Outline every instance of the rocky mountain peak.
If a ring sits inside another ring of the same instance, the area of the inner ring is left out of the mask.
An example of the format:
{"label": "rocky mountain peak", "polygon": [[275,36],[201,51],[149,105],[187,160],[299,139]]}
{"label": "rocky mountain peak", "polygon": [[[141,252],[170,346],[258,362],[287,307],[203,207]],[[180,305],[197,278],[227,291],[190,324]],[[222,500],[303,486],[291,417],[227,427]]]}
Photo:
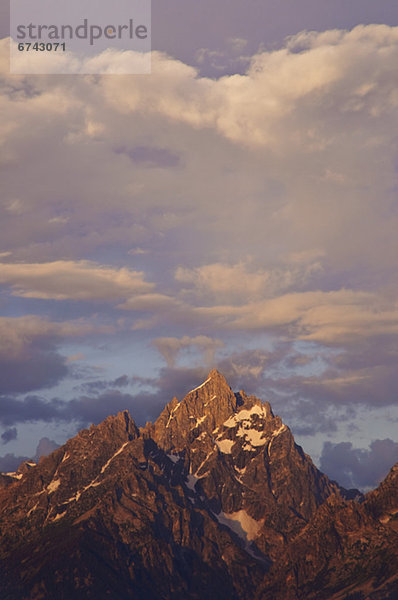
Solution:
{"label": "rocky mountain peak", "polygon": [[150,435],[159,447],[177,460],[184,472],[189,474],[189,481],[199,495],[205,497],[211,510],[229,523],[236,520],[244,530],[248,527],[246,542],[250,539],[252,549],[272,558],[280,552],[286,540],[297,534],[320,504],[332,493],[339,493],[338,488],[316,469],[312,462],[295,443],[291,432],[278,416],[273,415],[270,404],[243,392],[233,393],[224,376],[214,369],[200,385],[189,391],[180,402],[175,398],[168,404],[154,425]]}
{"label": "rocky mountain peak", "polygon": [[175,398],[166,406],[154,425],[154,438],[165,451],[181,451],[204,431],[210,432],[219,426],[235,412],[240,402],[239,398],[234,394],[223,375],[214,368],[203,383],[188,392],[180,402]]}
{"label": "rocky mountain peak", "polygon": [[368,493],[365,498],[365,503],[374,516],[382,523],[391,527],[398,533],[398,462],[391,469],[389,473],[376,490],[374,490]]}
{"label": "rocky mountain peak", "polygon": [[125,441],[130,441],[139,436],[139,431],[127,409],[118,413],[114,417],[113,415],[109,416],[98,426],[92,426],[90,430],[98,435],[106,435],[115,438],[125,439]]}
{"label": "rocky mountain peak", "polygon": [[199,600],[207,596],[224,600],[349,600],[391,600],[398,597],[398,464],[394,467],[383,483],[362,502],[343,499],[339,487],[318,471],[312,461],[295,442],[291,431],[271,409],[269,403],[241,392],[233,393],[224,376],[213,369],[205,380],[180,400],[173,398],[155,423],[139,431],[127,410],[83,431],[36,464],[28,461],[14,474],[0,475],[0,549],[2,598],[17,600],[113,598],[119,600]]}

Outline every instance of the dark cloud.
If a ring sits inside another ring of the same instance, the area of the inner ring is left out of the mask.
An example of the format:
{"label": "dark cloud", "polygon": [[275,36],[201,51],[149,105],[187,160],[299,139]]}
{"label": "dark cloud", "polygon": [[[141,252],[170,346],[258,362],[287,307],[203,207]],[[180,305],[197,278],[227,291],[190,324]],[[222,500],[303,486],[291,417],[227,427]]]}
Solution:
{"label": "dark cloud", "polygon": [[17,456],[11,453],[9,453],[4,456],[0,456],[0,472],[5,473],[11,472],[15,472],[21,463],[28,459],[30,457],[22,456]]}
{"label": "dark cloud", "polygon": [[145,402],[146,398],[140,395],[124,394],[117,390],[111,390],[97,396],[83,396],[74,399],[66,403],[62,411],[61,415],[64,420],[74,420],[84,425],[92,423],[96,424],[102,421],[109,415],[127,409],[133,418],[139,425],[144,424],[147,414],[152,416],[152,412],[153,400],[151,396],[148,397],[149,402]]}
{"label": "dark cloud", "polygon": [[36,452],[34,458],[35,462],[38,462],[42,456],[46,456],[52,452],[60,446],[55,441],[51,440],[47,437],[42,437],[37,445]]}
{"label": "dark cloud", "polygon": [[[306,374],[298,374],[304,369],[313,367],[312,363],[318,358],[316,354],[307,355],[297,350],[294,344],[290,342],[280,342],[270,350],[254,349],[241,352],[235,352],[219,361],[216,366],[225,376],[234,391],[242,389],[247,393],[255,395],[265,401],[269,401],[275,413],[279,414],[287,424],[291,427],[295,434],[306,435],[311,435],[317,432],[328,433],[335,433],[338,429],[338,424],[354,417],[358,406],[352,407],[349,401],[336,406],[326,401],[325,394],[319,393],[321,387],[322,375],[311,378]],[[309,379],[319,380],[318,393],[314,393],[308,384]],[[311,347],[312,353],[316,352],[317,348]],[[172,379],[170,372],[168,377]]]}
{"label": "dark cloud", "polygon": [[286,343],[282,342],[275,345],[272,350],[254,349],[241,352],[233,352],[228,357],[224,358],[218,362],[217,367],[224,375],[230,384],[235,389],[243,389],[248,393],[258,394],[265,386],[269,381],[271,373],[278,371],[283,368],[285,361],[292,355],[296,355],[293,348],[293,344],[289,342]]}
{"label": "dark cloud", "polygon": [[[0,456],[0,472],[4,473],[11,472],[15,472],[21,464],[23,462],[27,460],[32,460],[32,457],[22,456],[17,456],[12,453],[8,453],[4,456]],[[36,453],[33,459],[36,462],[38,462],[41,456],[46,456],[59,447],[59,444],[48,438],[44,437],[39,442],[36,449]],[[16,431],[15,427],[14,429],[9,431]]]}
{"label": "dark cloud", "polygon": [[37,396],[26,396],[23,400],[19,400],[9,397],[0,397],[0,423],[6,426],[14,425],[18,423],[40,421],[49,422],[59,420],[72,420],[70,415],[65,419],[66,414],[65,407],[67,403],[56,398],[51,401],[47,401]]}
{"label": "dark cloud", "polygon": [[[234,392],[242,389],[270,402],[275,414],[279,414],[295,435],[312,435],[316,433],[336,434],[342,425],[353,421],[358,411],[367,406],[360,403],[358,397],[351,401],[351,391],[345,387],[346,396],[336,400],[336,391],[330,391],[331,385],[324,385],[332,371],[331,367],[322,373],[310,376],[300,373],[311,367],[306,355],[298,351],[294,344],[283,341],[270,350],[255,349],[234,353],[218,361],[213,365],[225,375]],[[56,422],[74,423],[79,428],[100,422],[110,414],[127,408],[138,425],[155,420],[168,402],[176,395],[180,400],[190,390],[207,378],[209,366],[184,367],[162,367],[154,378],[123,375],[111,380],[89,381],[78,388],[80,393],[70,400],[55,398],[48,400],[31,394],[20,400],[5,396],[0,399],[0,423],[9,428],[19,423],[30,422]],[[345,484],[358,485],[349,482],[346,475]]]}
{"label": "dark cloud", "polygon": [[154,147],[141,146],[137,146],[132,148],[121,147],[114,150],[118,154],[123,154],[129,157],[134,162],[148,168],[163,167],[169,168],[178,166],[180,162],[180,158],[174,153],[167,149]]}
{"label": "dark cloud", "polygon": [[3,393],[22,393],[55,386],[60,381],[68,374],[68,369],[64,358],[51,348],[42,346],[35,344],[26,352],[21,356],[13,358],[2,358],[0,361],[0,388]]}
{"label": "dark cloud", "polygon": [[346,488],[353,488],[367,489],[376,487],[387,474],[390,469],[398,460],[398,443],[390,439],[381,440],[377,439],[372,442],[369,449],[353,448],[352,442],[342,442],[337,444],[333,444],[329,442],[324,443],[322,455],[320,461],[320,469],[324,472],[331,478],[337,481]]}
{"label": "dark cloud", "polygon": [[34,316],[26,316],[18,318],[0,318],[0,335],[2,339],[2,344],[0,348],[0,389],[2,394],[24,393],[44,388],[52,387],[68,374],[68,369],[65,358],[58,353],[57,347],[60,342],[62,330],[67,336],[70,325],[63,326]]}
{"label": "dark cloud", "polygon": [[152,397],[162,401],[163,406],[175,396],[181,400],[187,394],[189,390],[194,388],[201,382],[205,380],[210,369],[199,365],[198,367],[181,367],[169,368],[167,367],[160,369],[156,378],[133,377],[132,380],[135,383],[140,385],[144,388],[154,389]]}
{"label": "dark cloud", "polygon": [[396,366],[398,359],[398,352],[397,337],[395,333],[388,335],[379,335],[363,339],[360,344],[356,344],[353,348],[347,348],[344,352],[342,351],[335,355],[330,357],[330,362],[336,367],[347,370],[362,369],[374,366]]}
{"label": "dark cloud", "polygon": [[127,387],[129,383],[129,379],[127,375],[122,375],[114,380],[112,383],[113,386],[118,387]]}
{"label": "dark cloud", "polygon": [[123,388],[127,387],[130,383],[130,379],[127,375],[123,375],[111,381],[103,380],[90,381],[83,384],[78,388],[85,393],[95,393],[115,388]]}
{"label": "dark cloud", "polygon": [[351,421],[360,411],[391,406],[395,406],[398,387],[398,373],[396,368],[397,354],[396,338],[392,336],[384,336],[366,341],[362,344],[356,343],[345,349],[331,350],[321,346],[307,347],[311,354],[305,354],[295,351],[294,345],[284,344],[267,353],[257,350],[233,354],[219,363],[222,370],[235,389],[243,389],[271,402],[273,408],[297,434],[308,435],[318,432],[335,433],[342,423]]}
{"label": "dark cloud", "polygon": [[[60,445],[46,437],[40,439],[36,449],[35,457],[17,456],[12,453],[8,453],[4,456],[0,456],[0,472],[4,473],[11,472],[15,472],[21,464],[23,462],[27,460],[33,460],[37,463],[41,456],[46,456],[59,447]],[[16,428],[7,431],[16,431]]]}
{"label": "dark cloud", "polygon": [[11,428],[7,429],[2,433],[1,438],[2,439],[4,444],[17,439],[17,430],[14,426],[14,428]]}
{"label": "dark cloud", "polygon": [[109,390],[93,396],[83,395],[67,401],[56,398],[48,401],[36,396],[27,396],[22,400],[6,397],[0,398],[0,423],[7,427],[12,425],[33,422],[76,423],[78,427],[84,427],[92,423],[97,424],[111,414],[112,415],[127,408],[138,425],[143,425],[148,420],[155,420],[165,405],[172,397],[157,391],[153,393],[145,392],[134,394],[122,393],[118,390]]}

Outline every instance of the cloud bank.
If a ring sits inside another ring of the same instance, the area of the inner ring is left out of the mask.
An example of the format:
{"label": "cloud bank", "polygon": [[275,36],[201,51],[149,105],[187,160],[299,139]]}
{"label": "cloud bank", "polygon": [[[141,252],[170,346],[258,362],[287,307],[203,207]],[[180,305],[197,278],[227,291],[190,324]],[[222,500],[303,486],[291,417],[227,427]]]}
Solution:
{"label": "cloud bank", "polygon": [[[94,421],[117,409],[128,407],[139,420],[154,419],[165,401],[193,387],[212,366],[220,367],[235,389],[245,388],[271,401],[300,436],[332,435],[335,444],[354,443],[349,449],[356,480],[368,486],[359,469],[365,458],[354,450],[363,446],[364,427],[358,416],[372,410],[379,414],[378,429],[369,441],[393,439],[392,423],[396,417],[398,328],[397,237],[397,95],[398,28],[385,25],[360,25],[349,31],[302,32],[288,38],[282,48],[249,53],[250,44],[233,36],[226,68],[239,67],[216,78],[204,77],[196,68],[159,51],[154,52],[152,76],[50,77],[11,76],[8,72],[7,40],[0,41],[0,105],[4,118],[0,125],[2,182],[0,246],[0,386],[3,439],[13,453],[20,438],[13,439],[15,424]],[[215,69],[225,58],[201,52],[202,66],[213,61]],[[369,446],[379,466],[392,458]]]}

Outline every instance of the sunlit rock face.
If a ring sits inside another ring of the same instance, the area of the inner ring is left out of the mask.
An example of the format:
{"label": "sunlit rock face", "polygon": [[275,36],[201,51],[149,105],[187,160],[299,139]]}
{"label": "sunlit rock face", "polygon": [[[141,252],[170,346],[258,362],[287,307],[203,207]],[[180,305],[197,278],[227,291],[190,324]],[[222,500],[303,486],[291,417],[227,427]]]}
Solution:
{"label": "sunlit rock face", "polygon": [[219,598],[242,600],[338,599],[351,598],[380,600],[397,597],[398,583],[397,466],[375,492],[347,501],[345,491],[315,468],[310,458],[295,443],[289,428],[273,413],[269,403],[231,390],[223,375],[214,369],[203,382],[179,401],[175,398],[167,405],[155,423],[139,430],[127,410],[105,420],[102,424],[83,431],[36,464],[28,461],[14,473],[0,475],[0,546],[2,599],[19,600],[101,598],[151,600]]}
{"label": "sunlit rock face", "polygon": [[278,416],[274,416],[269,403],[241,392],[234,394],[223,376],[213,369],[204,383],[188,393],[180,403],[175,398],[166,407],[154,425],[152,437],[166,452],[174,454],[183,461],[185,470],[196,480],[195,489],[204,497],[215,514],[222,512],[227,515],[242,514],[257,521],[256,535],[252,536],[252,545],[263,554],[275,558],[283,545],[304,526],[316,508],[332,493],[339,493],[338,487],[316,469],[311,460],[294,442],[291,432]]}

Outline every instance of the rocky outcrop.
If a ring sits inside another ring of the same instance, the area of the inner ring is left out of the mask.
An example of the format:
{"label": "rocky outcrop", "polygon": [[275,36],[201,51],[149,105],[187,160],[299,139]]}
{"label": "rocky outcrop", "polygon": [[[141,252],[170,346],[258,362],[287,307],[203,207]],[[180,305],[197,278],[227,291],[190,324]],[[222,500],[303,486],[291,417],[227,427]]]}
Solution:
{"label": "rocky outcrop", "polygon": [[398,463],[392,467],[392,468],[387,476],[377,489],[367,494],[365,504],[369,512],[383,524],[393,529],[398,532]]}
{"label": "rocky outcrop", "polygon": [[398,536],[395,532],[387,530],[380,522],[373,517],[363,504],[356,502],[348,502],[332,495],[317,511],[309,523],[289,545],[280,560],[275,563],[260,586],[256,598],[264,600],[383,600],[397,598],[398,586]]}
{"label": "rocky outcrop", "polygon": [[156,421],[139,430],[127,411],[107,418],[102,424],[83,431],[37,464],[27,462],[16,473],[0,476],[0,587],[2,600],[62,600],[110,597],[114,600],[174,600],[211,598],[269,600],[383,600],[397,597],[398,543],[396,527],[398,467],[393,468],[386,480],[362,502],[345,499],[338,485],[319,472],[307,455],[295,443],[291,431],[272,410],[269,404],[242,392],[234,394],[223,376],[213,369],[204,383],[188,393],[180,402],[173,398]]}
{"label": "rocky outcrop", "polygon": [[0,494],[0,526],[1,538],[0,557],[4,567],[1,577],[2,599],[18,600],[100,598],[124,599],[201,598],[203,593],[211,597],[241,598],[245,588],[254,593],[255,586],[262,578],[264,567],[246,553],[228,528],[220,529],[218,521],[190,488],[178,467],[154,442],[141,436],[128,414],[124,412],[109,418],[99,426],[84,430]]}
{"label": "rocky outcrop", "polygon": [[304,527],[317,507],[332,493],[339,493],[338,487],[316,469],[311,460],[295,442],[289,429],[278,416],[274,416],[270,405],[242,392],[234,394],[223,376],[214,369],[203,384],[188,393],[180,403],[175,399],[167,406],[154,425],[152,435],[157,444],[165,450],[181,458],[185,469],[196,482],[195,488],[206,500],[210,509],[226,521],[239,523],[253,551],[272,560],[278,556],[282,547]]}

